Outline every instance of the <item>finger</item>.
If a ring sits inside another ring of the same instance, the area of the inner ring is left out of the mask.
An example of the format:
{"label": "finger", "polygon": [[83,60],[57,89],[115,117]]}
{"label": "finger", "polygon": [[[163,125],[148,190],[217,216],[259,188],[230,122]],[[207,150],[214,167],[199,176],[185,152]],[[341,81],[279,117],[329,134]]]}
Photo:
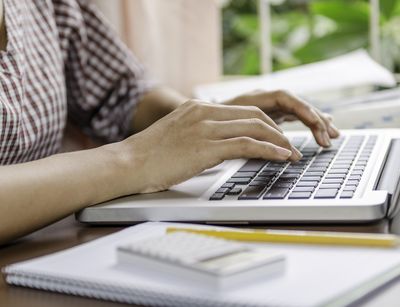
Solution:
{"label": "finger", "polygon": [[247,119],[256,118],[261,120],[278,131],[282,132],[279,126],[267,115],[263,111],[257,107],[253,106],[231,106],[227,105],[207,104],[202,104],[200,117],[218,121],[223,121],[239,119]]}
{"label": "finger", "polygon": [[290,142],[286,136],[259,119],[240,119],[242,120],[222,121],[212,121],[208,123],[206,130],[209,130],[209,136],[213,139],[227,139],[245,136],[261,141],[272,143],[280,147],[286,148],[292,152],[291,160],[296,161],[302,158],[302,154],[297,149],[290,144]]}
{"label": "finger", "polygon": [[246,159],[257,158],[267,160],[284,161],[288,160],[292,153],[291,151],[285,148],[277,146],[271,143],[256,140],[251,138],[245,137],[237,137],[239,138],[234,138],[217,141],[214,143],[220,159],[227,160],[242,158],[248,158]]}
{"label": "finger", "polygon": [[340,134],[339,130],[336,127],[332,122],[333,120],[332,116],[330,114],[321,112],[317,108],[317,111],[326,124],[328,133],[331,138],[337,138]]}
{"label": "finger", "polygon": [[328,128],[325,123],[321,117],[313,107],[304,101],[291,95],[284,93],[277,94],[277,103],[280,108],[285,111],[289,113],[295,114],[298,118],[301,121],[308,127],[309,127],[319,145],[326,147],[331,145],[329,134],[327,130]]}
{"label": "finger", "polygon": [[299,119],[294,115],[289,115],[291,114],[283,116],[283,121],[286,122],[291,122],[296,121]]}

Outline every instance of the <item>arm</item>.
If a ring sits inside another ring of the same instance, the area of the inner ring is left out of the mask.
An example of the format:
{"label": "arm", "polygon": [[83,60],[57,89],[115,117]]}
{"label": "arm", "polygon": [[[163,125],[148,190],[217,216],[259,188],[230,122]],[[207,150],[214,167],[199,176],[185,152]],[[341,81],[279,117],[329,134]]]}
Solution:
{"label": "arm", "polygon": [[[123,173],[122,160],[118,153],[119,143],[85,151],[62,154],[31,162],[15,165],[0,167],[0,244],[21,236],[68,215],[84,207],[122,194],[120,187],[115,178],[122,178]],[[139,187],[137,182],[132,182],[132,187]]]}
{"label": "arm", "polygon": [[301,155],[290,144],[273,121],[258,108],[218,105],[195,101],[189,101],[141,132],[134,135],[121,142],[111,144],[95,149],[58,155],[32,162],[0,167],[0,245],[50,223],[87,206],[129,194],[154,192],[164,190],[228,159],[243,158],[257,158],[277,160],[298,160]]}

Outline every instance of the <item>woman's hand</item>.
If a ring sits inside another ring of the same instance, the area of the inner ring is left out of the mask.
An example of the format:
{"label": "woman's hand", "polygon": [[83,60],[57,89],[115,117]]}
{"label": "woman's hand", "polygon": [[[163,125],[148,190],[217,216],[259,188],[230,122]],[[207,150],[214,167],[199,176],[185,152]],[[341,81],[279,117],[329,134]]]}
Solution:
{"label": "woman's hand", "polygon": [[286,121],[301,120],[306,126],[310,128],[315,138],[319,145],[326,147],[330,146],[330,138],[335,138],[339,136],[339,130],[333,125],[331,116],[320,111],[301,99],[290,94],[284,91],[275,91],[271,92],[261,91],[256,91],[240,96],[239,96],[224,103],[228,105],[257,106],[272,118],[277,124]]}
{"label": "woman's hand", "polygon": [[145,130],[134,135],[122,142],[128,163],[125,193],[143,193],[164,190],[226,160],[238,158],[257,158],[283,161],[288,160],[295,161],[301,158],[301,153],[291,145],[275,122],[256,106],[231,106],[214,104],[192,100],[187,102]]}

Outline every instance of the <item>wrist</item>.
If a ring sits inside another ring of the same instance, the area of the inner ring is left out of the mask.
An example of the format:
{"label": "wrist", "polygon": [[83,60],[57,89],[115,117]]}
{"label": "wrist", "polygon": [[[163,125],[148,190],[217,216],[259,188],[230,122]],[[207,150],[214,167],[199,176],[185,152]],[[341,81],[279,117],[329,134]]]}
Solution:
{"label": "wrist", "polygon": [[135,136],[133,136],[123,141],[103,146],[102,148],[110,161],[109,165],[111,166],[112,177],[112,181],[117,183],[118,187],[116,190],[118,195],[114,195],[114,197],[118,197],[126,195],[142,193],[146,188],[146,174],[143,170],[146,158],[145,155],[141,155],[136,145]]}

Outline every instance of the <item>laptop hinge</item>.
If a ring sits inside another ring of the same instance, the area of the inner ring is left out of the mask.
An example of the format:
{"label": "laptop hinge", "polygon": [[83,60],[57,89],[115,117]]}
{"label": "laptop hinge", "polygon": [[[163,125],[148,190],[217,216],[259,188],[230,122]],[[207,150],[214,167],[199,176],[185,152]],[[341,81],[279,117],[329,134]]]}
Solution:
{"label": "laptop hinge", "polygon": [[398,205],[398,201],[400,190],[400,139],[392,139],[387,155],[384,166],[380,174],[379,180],[376,186],[376,190],[384,190],[388,192],[388,201],[389,205],[387,215],[388,217],[392,217],[396,214],[400,207]]}

